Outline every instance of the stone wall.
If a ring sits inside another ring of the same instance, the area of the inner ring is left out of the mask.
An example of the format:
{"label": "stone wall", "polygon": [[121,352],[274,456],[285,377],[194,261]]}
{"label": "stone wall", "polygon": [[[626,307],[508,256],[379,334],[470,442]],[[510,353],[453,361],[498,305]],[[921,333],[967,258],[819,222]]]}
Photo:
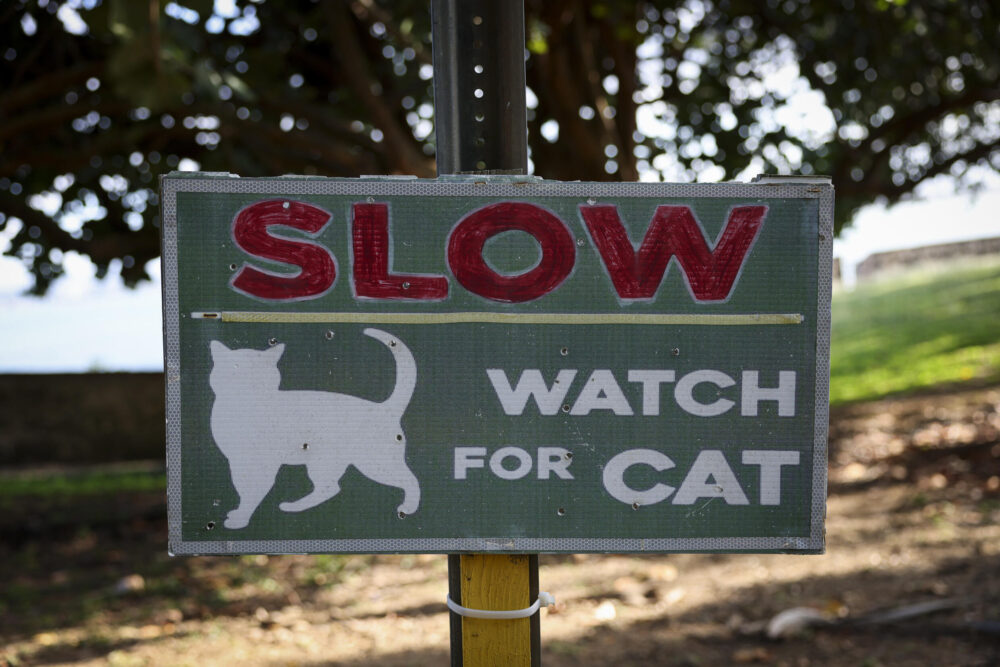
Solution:
{"label": "stone wall", "polygon": [[1000,253],[1000,236],[985,239],[928,246],[873,254],[857,265],[856,276],[858,281],[869,279],[886,270],[902,268],[927,262],[947,260],[959,257],[980,256]]}
{"label": "stone wall", "polygon": [[164,379],[162,373],[93,373],[95,374],[0,375],[0,466],[84,463],[164,458],[165,441]]}

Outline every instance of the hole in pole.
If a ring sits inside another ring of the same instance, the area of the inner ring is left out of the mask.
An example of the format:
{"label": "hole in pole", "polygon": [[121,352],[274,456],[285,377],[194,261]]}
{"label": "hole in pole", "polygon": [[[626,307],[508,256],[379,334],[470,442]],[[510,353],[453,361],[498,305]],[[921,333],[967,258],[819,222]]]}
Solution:
{"label": "hole in pole", "polygon": [[482,74],[484,71],[484,66],[480,64],[476,64],[473,69],[476,74]]}
{"label": "hole in pole", "polygon": [[478,88],[476,89],[475,89],[473,94],[477,99],[481,99],[483,98],[485,93],[483,89],[479,88]]}
{"label": "hole in pole", "polygon": [[483,20],[481,16],[474,16],[472,20],[472,23],[477,26],[481,25],[483,22]]}

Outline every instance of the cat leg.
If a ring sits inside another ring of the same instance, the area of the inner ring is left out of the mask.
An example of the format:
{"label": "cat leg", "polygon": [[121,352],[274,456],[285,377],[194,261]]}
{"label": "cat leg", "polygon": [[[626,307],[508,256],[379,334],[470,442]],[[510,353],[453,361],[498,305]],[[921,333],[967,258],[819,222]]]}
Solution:
{"label": "cat leg", "polygon": [[375,462],[371,461],[364,462],[356,461],[355,466],[368,478],[378,483],[403,490],[404,498],[397,511],[407,515],[415,513],[420,505],[420,487],[417,479],[407,466],[401,452],[397,461],[392,461],[389,466],[384,459]]}
{"label": "cat leg", "polygon": [[397,512],[407,515],[415,513],[419,507],[420,501],[420,489],[418,480],[408,468],[405,468],[400,476],[396,486],[404,491],[404,498],[402,504],[397,508]]}
{"label": "cat leg", "polygon": [[346,470],[346,466],[338,466],[332,470],[313,465],[307,468],[310,479],[314,487],[312,491],[305,496],[297,500],[283,502],[278,505],[281,510],[287,512],[297,512],[312,508],[335,496],[340,490],[339,481]]}
{"label": "cat leg", "polygon": [[227,514],[224,524],[225,528],[234,529],[243,528],[247,526],[254,512],[273,486],[279,466],[273,463],[256,460],[244,461],[230,461],[230,470],[233,485],[240,499],[238,507]]}

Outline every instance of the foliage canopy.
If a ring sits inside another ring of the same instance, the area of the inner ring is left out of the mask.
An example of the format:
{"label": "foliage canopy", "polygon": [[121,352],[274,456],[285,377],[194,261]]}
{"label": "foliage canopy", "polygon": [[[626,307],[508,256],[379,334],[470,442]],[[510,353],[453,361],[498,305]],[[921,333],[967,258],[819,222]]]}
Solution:
{"label": "foliage canopy", "polygon": [[[345,176],[386,173],[435,175],[429,2],[374,0],[146,0],[13,0],[0,8],[0,242],[32,272],[38,294],[60,275],[65,251],[90,256],[102,277],[113,265],[130,285],[146,277],[146,263],[158,255],[157,176],[193,160],[201,169],[255,176],[297,173]],[[1000,15],[990,0],[684,1],[526,0],[529,98],[529,142],[534,172],[547,178],[571,180],[725,180],[765,173],[831,174],[837,188],[838,230],[867,202],[905,199],[923,179],[946,173],[973,187],[976,176],[1000,168]]]}

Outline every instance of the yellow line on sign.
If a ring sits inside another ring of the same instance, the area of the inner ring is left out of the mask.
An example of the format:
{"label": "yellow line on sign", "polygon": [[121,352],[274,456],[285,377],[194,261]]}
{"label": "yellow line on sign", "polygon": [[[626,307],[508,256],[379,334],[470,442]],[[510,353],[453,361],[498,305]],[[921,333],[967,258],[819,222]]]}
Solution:
{"label": "yellow line on sign", "polygon": [[511,313],[489,312],[411,313],[288,312],[262,311],[218,311],[214,312],[192,312],[191,318],[237,323],[348,323],[371,324],[442,324],[475,323],[579,325],[701,325],[720,326],[801,324],[805,318],[799,313],[701,314],[641,314],[607,313],[578,314],[574,313]]}

